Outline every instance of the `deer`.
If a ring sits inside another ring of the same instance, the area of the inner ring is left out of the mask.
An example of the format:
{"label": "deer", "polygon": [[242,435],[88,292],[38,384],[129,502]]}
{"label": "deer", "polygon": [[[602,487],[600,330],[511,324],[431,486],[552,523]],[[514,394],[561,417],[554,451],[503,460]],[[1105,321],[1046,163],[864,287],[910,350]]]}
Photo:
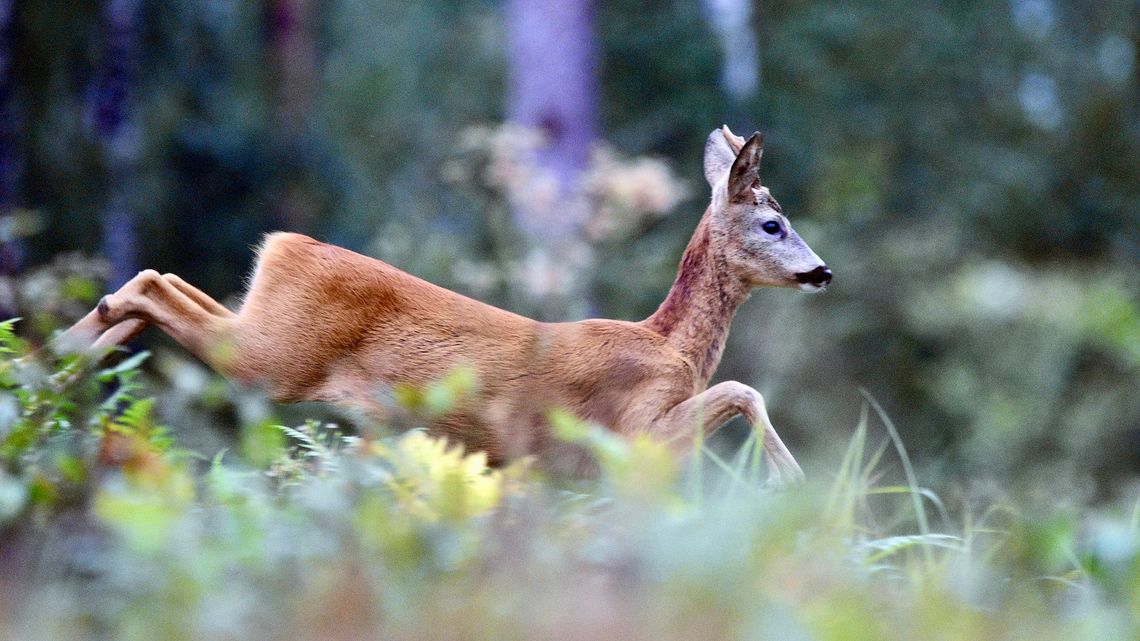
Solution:
{"label": "deer", "polygon": [[[709,133],[702,163],[712,198],[682,256],[675,281],[657,311],[640,322],[600,319],[548,323],[536,321],[429,283],[384,262],[295,233],[277,232],[264,237],[240,309],[233,311],[175,275],[143,270],[55,339],[65,349],[104,355],[153,324],[226,378],[263,387],[276,402],[322,401],[383,420],[391,416],[390,390],[399,385],[423,386],[462,366],[474,369],[476,389],[447,413],[432,419],[428,430],[473,451],[485,451],[491,466],[525,455],[556,466],[568,449],[552,432],[549,413],[558,408],[629,439],[645,433],[664,443],[678,457],[689,456],[698,433],[705,437],[739,414],[756,430],[767,464],[767,485],[780,486],[802,480],[803,472],[773,427],[762,394],[737,380],[708,385],[721,359],[735,311],[756,287],[785,287],[818,293],[832,281],[832,272],[791,227],[780,206],[759,179],[764,137],[758,131],[745,140],[724,126]],[[590,463],[570,457],[569,469],[583,471]]]}

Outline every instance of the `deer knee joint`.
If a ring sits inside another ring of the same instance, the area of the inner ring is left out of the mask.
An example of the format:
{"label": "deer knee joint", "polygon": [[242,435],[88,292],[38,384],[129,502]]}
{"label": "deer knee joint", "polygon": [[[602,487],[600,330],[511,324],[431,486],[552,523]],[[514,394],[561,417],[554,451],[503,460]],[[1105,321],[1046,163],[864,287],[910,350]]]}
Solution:
{"label": "deer knee joint", "polygon": [[746,387],[746,398],[748,404],[762,413],[766,413],[766,405],[763,396],[756,390],[750,387]]}
{"label": "deer knee joint", "polygon": [[153,287],[163,278],[156,270],[148,269],[138,273],[136,280],[138,281],[140,293],[145,294],[153,289]]}
{"label": "deer knee joint", "polygon": [[735,381],[729,381],[721,384],[726,387],[734,406],[743,413],[749,412],[757,408],[764,409],[764,400],[760,393],[754,389],[742,383]]}

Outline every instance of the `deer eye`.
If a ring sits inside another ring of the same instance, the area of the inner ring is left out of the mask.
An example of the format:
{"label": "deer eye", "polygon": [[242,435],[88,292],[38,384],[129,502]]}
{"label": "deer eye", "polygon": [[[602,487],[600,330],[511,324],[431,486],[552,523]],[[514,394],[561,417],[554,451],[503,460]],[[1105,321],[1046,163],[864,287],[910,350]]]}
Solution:
{"label": "deer eye", "polygon": [[775,221],[768,221],[761,224],[761,229],[767,234],[775,236],[781,234],[781,227],[779,223]]}

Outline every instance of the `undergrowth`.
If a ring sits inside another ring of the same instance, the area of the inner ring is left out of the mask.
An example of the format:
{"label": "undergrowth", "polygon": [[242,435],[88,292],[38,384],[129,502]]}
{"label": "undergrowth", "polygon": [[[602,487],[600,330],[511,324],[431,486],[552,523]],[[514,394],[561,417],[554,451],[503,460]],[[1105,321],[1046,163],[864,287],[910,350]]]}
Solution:
{"label": "undergrowth", "polygon": [[[763,463],[754,437],[727,459],[698,442],[699,453],[680,463],[650,439],[628,442],[563,414],[551,417],[560,436],[587,448],[599,462],[600,476],[590,482],[550,479],[530,460],[490,470],[484,458],[415,430],[378,439],[362,438],[314,421],[291,427],[266,423],[248,426],[230,451],[199,453],[182,450],[155,418],[161,413],[138,383],[144,353],[102,370],[77,357],[47,359],[29,354],[8,322],[0,325],[0,638],[23,639],[791,639],[1136,639],[1140,588],[1140,510],[1026,506],[1000,493],[948,507],[919,481],[893,424],[869,395],[841,460],[819,463],[807,484],[777,492],[763,487]],[[435,411],[446,411],[447,381],[432,395]]]}

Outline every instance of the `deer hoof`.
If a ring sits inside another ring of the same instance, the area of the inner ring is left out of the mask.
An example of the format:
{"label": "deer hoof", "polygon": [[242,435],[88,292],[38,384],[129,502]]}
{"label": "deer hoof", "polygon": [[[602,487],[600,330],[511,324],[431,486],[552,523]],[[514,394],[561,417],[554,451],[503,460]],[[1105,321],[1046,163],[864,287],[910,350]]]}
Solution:
{"label": "deer hoof", "polygon": [[100,300],[97,306],[98,315],[102,321],[109,322],[110,318],[109,318],[111,310],[108,301],[108,296],[104,295]]}
{"label": "deer hoof", "polygon": [[803,484],[805,480],[802,470],[794,460],[790,459],[786,461],[777,461],[772,458],[768,459],[769,473],[764,485],[767,489],[779,491]]}

